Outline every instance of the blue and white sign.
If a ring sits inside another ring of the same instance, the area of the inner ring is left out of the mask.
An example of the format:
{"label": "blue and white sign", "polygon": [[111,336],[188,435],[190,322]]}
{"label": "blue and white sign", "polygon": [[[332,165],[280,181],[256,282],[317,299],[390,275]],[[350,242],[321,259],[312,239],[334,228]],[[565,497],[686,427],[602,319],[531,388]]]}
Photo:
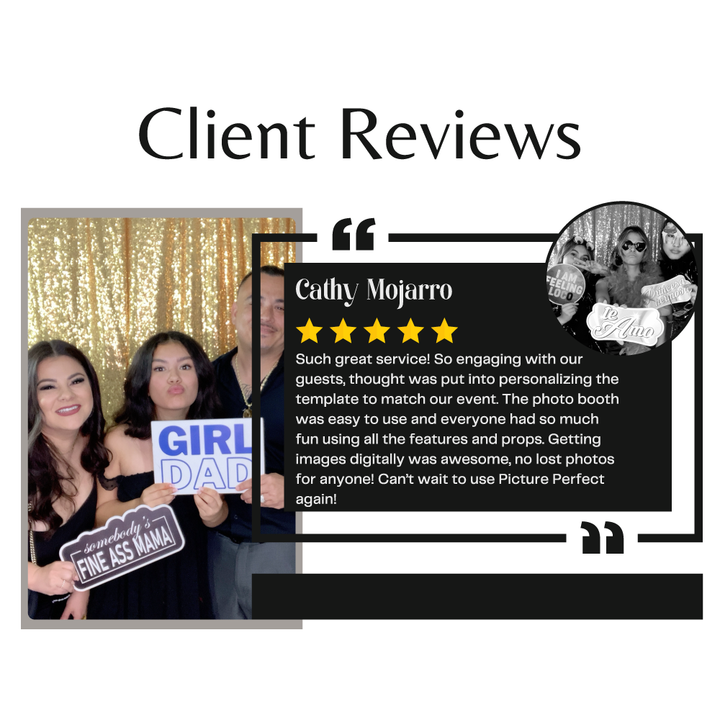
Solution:
{"label": "blue and white sign", "polygon": [[[155,483],[172,483],[179,494],[194,494],[203,487],[212,487],[220,493],[236,493],[235,485],[252,477],[252,419],[230,419],[219,420],[153,421],[152,426],[153,459]],[[261,418],[261,474],[264,473],[264,437]]]}

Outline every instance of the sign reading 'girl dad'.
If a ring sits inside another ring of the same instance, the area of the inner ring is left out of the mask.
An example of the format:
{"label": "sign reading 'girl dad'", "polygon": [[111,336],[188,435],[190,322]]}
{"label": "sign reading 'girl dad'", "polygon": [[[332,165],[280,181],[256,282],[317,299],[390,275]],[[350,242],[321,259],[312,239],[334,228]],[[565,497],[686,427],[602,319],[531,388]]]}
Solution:
{"label": "sign reading 'girl dad'", "polygon": [[[204,487],[212,487],[220,493],[235,493],[237,484],[252,477],[252,419],[152,421],[153,460],[155,483],[171,483],[179,494],[194,494]],[[264,438],[261,418],[261,473],[264,473]]]}

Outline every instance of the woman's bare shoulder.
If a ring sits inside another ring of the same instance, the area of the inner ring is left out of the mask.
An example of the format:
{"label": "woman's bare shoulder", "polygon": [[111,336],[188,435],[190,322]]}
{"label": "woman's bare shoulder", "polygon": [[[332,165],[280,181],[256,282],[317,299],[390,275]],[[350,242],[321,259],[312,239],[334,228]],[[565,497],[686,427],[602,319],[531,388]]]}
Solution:
{"label": "woman's bare shoulder", "polygon": [[112,477],[118,474],[128,475],[137,472],[141,472],[152,469],[152,443],[149,439],[145,440],[132,437],[126,434],[127,425],[120,425],[112,428],[105,436],[105,444],[112,456],[110,464],[106,472],[106,477]]}
{"label": "woman's bare shoulder", "polygon": [[112,428],[106,433],[104,441],[105,446],[110,450],[120,450],[124,447],[131,447],[133,441],[137,442],[137,439],[126,434],[127,425],[117,425]]}

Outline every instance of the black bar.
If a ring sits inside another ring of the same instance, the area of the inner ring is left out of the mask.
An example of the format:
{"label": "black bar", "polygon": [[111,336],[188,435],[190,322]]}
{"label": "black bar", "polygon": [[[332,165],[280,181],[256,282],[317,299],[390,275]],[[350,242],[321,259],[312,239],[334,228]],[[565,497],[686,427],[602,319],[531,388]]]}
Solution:
{"label": "black bar", "polygon": [[303,574],[299,575],[255,575],[253,582],[254,618],[259,619],[324,619],[328,620],[365,619],[377,620],[418,619],[569,620],[607,619],[698,620],[703,618],[703,576],[699,574],[376,574],[359,575],[339,574]]}
{"label": "black bar", "polygon": [[703,269],[703,234],[688,234],[687,238],[694,246],[694,252],[700,275],[698,295],[694,311],[694,356],[695,360],[694,369],[694,421],[695,425],[694,456],[694,525],[692,533],[683,534],[661,533],[638,533],[638,542],[658,543],[681,542],[703,542],[703,392],[703,288],[704,284]]}
{"label": "black bar", "polygon": [[[258,449],[261,445],[260,419],[261,415],[260,366],[261,362],[260,353],[260,302],[252,302],[252,359],[251,394],[253,401],[253,414],[251,422],[252,447]],[[261,524],[261,506],[259,498],[260,492],[253,492],[251,510],[251,542],[260,542]],[[253,262],[253,274],[251,278],[252,297],[259,299],[261,295],[260,282],[261,284],[260,262],[256,269]],[[252,258],[261,259],[261,245],[267,235],[253,233],[252,238]],[[260,453],[253,451],[251,463],[253,478],[260,478]]]}
{"label": "black bar", "polygon": [[[259,234],[261,238],[260,242],[272,242],[276,241],[283,242],[317,242],[317,233],[263,233]],[[253,239],[254,241],[255,234],[253,234]]]}
{"label": "black bar", "polygon": [[554,243],[558,238],[558,234],[502,233],[388,233],[388,242],[437,242],[441,243],[448,242],[544,242],[550,244]]}
{"label": "black bar", "polygon": [[300,534],[290,535],[262,533],[262,541],[285,542],[368,542],[394,543],[401,542],[444,542],[454,543],[475,542],[534,543],[562,543],[567,542],[567,535],[562,533],[532,534],[513,533],[503,534],[499,533],[477,534],[467,533],[445,534],[400,534],[396,533],[374,534],[343,533],[325,534]]}

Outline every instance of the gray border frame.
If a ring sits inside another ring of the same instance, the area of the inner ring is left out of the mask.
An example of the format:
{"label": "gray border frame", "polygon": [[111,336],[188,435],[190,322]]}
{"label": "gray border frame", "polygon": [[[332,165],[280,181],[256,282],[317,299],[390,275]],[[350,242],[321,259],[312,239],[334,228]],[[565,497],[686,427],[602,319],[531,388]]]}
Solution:
{"label": "gray border frame", "polygon": [[[64,218],[210,218],[228,217],[233,218],[286,217],[294,219],[296,223],[296,232],[302,233],[302,208],[236,208],[232,209],[174,208],[21,208],[22,239],[21,256],[21,358],[23,388],[27,383],[28,281],[27,269],[28,261],[28,224],[30,220],[41,217]],[[27,556],[26,511],[23,503],[21,514],[21,625],[21,629],[56,629],[60,630],[122,629],[302,629],[302,620],[141,620],[89,620],[67,623],[51,620],[31,620],[27,613]],[[21,452],[22,486],[23,497],[27,497],[27,436],[22,432]],[[296,543],[296,573],[302,573],[302,543]],[[27,404],[22,402],[22,429],[27,425]],[[296,261],[302,262],[302,242],[296,245]],[[302,513],[298,512],[296,516],[297,532],[302,532]]]}

